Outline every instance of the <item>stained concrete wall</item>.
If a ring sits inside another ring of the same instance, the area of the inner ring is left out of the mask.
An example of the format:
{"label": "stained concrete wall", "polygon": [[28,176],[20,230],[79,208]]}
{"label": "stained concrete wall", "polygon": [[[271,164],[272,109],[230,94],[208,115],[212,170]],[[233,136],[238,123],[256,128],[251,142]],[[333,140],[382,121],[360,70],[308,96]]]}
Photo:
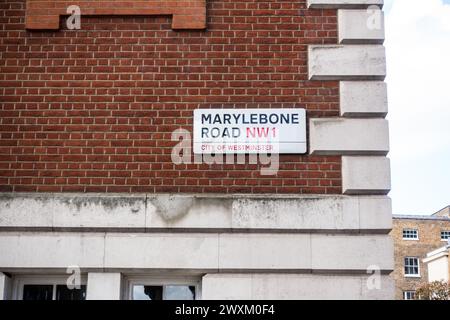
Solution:
{"label": "stained concrete wall", "polygon": [[[391,228],[390,199],[385,196],[312,196],[174,195],[163,195],[37,194],[3,194],[0,199],[0,271],[14,274],[64,272],[68,266],[77,266],[88,275],[88,299],[118,299],[123,296],[121,286],[122,277],[131,274],[170,274],[174,272],[201,277],[209,274],[203,297],[239,297],[242,293],[231,291],[213,292],[214,288],[223,281],[220,275],[238,273],[257,278],[266,274],[279,274],[275,277],[265,275],[259,283],[285,282],[278,280],[284,274],[287,280],[293,275],[302,286],[311,283],[324,283],[323,277],[315,279],[319,275],[328,275],[333,282],[333,287],[342,287],[346,294],[334,296],[334,291],[328,291],[324,298],[345,297],[354,299],[387,298],[390,286],[387,276],[393,267],[392,243],[387,234]],[[279,288],[264,295],[263,291],[245,296],[252,299],[271,298],[306,298],[307,294],[292,286]],[[361,282],[374,265],[380,273],[382,288],[361,291]],[[320,297],[320,289],[310,288],[311,297]],[[240,283],[240,278],[230,277],[229,287]],[[356,283],[359,289],[354,292]]]}

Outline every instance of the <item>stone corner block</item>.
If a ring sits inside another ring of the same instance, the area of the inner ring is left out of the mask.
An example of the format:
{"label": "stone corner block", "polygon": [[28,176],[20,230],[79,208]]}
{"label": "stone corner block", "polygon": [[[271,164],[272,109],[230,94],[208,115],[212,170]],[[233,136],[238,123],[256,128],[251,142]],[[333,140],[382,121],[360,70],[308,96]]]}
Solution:
{"label": "stone corner block", "polygon": [[391,186],[390,161],[389,158],[383,157],[372,157],[350,156],[344,156],[342,159],[342,185],[344,194],[385,194],[389,193]]}
{"label": "stone corner block", "polygon": [[344,44],[383,44],[385,39],[384,18],[384,14],[381,9],[371,10],[373,9],[365,10],[348,10],[344,9],[342,10],[338,10],[338,27],[339,43]]}
{"label": "stone corner block", "polygon": [[329,9],[341,8],[354,9],[366,8],[370,6],[377,6],[381,8],[384,4],[384,0],[308,0],[307,5],[308,3],[308,8]]}
{"label": "stone corner block", "polygon": [[308,49],[308,62],[309,80],[383,80],[386,76],[386,56],[384,46],[380,45],[310,45]]}
{"label": "stone corner block", "polygon": [[389,136],[388,121],[384,119],[356,119],[334,118],[312,118],[310,121],[310,154],[317,155],[386,155],[389,150]]}
{"label": "stone corner block", "polygon": [[[390,197],[383,195],[376,195],[374,196],[361,196],[357,197],[359,204],[359,217],[361,229],[375,230],[379,231],[382,230],[387,233],[391,231],[392,227],[392,202]],[[351,196],[350,198],[355,198],[355,196]]]}
{"label": "stone corner block", "polygon": [[340,81],[340,113],[342,117],[380,117],[384,118],[388,112],[387,83],[380,81]]}

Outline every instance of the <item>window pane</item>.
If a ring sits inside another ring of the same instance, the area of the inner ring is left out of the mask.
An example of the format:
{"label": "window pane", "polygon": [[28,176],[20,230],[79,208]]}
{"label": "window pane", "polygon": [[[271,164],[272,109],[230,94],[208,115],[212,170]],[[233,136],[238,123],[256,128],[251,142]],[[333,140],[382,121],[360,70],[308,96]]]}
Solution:
{"label": "window pane", "polygon": [[404,266],[405,274],[408,275],[418,275],[419,273],[419,263],[418,258],[410,257],[406,257],[404,260]]}
{"label": "window pane", "polygon": [[57,285],[56,298],[56,300],[86,300],[86,285],[82,285],[81,284],[80,289],[70,289],[65,285]]}
{"label": "window pane", "polygon": [[174,285],[164,286],[164,300],[195,300],[195,286],[185,286],[177,285],[179,286]]}
{"label": "window pane", "polygon": [[133,300],[162,300],[163,296],[163,287],[161,286],[150,286],[138,285],[134,285],[133,288]]}
{"label": "window pane", "polygon": [[23,290],[23,300],[52,300],[53,294],[53,285],[24,285]]}
{"label": "window pane", "polygon": [[406,239],[418,239],[418,230],[416,229],[403,229],[403,238]]}
{"label": "window pane", "polygon": [[415,297],[415,292],[413,291],[405,291],[404,294],[404,300],[413,300]]}

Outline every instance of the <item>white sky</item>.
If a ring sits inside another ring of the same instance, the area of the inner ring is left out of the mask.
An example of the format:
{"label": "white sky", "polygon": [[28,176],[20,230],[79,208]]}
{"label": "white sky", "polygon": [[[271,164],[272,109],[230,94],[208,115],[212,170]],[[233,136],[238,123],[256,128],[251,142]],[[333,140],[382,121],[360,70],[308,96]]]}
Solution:
{"label": "white sky", "polygon": [[385,0],[387,65],[388,69],[389,111],[391,150],[390,154],[392,173],[392,190],[390,194],[393,202],[393,214],[431,214],[450,204],[450,0]]}

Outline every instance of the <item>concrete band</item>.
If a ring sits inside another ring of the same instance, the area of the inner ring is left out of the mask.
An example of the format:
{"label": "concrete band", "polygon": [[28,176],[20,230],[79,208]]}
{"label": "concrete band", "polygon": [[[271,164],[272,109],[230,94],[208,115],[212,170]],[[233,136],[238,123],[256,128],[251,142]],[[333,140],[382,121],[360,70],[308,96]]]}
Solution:
{"label": "concrete band", "polygon": [[203,232],[234,231],[254,233],[386,233],[391,229],[391,200],[384,196],[304,196],[260,195],[201,195],[135,194],[131,195],[119,194],[76,194],[2,193],[0,197],[0,230],[7,231],[27,230],[32,231],[75,231],[94,232],[98,231],[149,232]]}

